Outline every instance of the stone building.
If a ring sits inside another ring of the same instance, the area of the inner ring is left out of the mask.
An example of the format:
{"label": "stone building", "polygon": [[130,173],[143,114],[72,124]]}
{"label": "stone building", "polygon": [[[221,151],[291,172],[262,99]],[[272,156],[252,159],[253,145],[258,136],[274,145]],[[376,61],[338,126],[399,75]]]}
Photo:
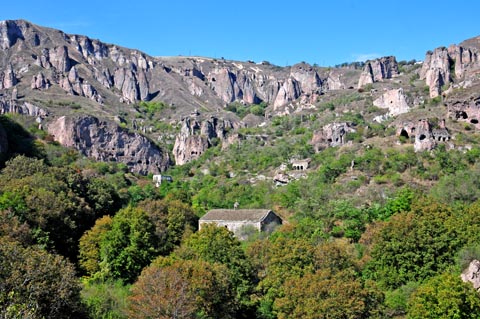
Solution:
{"label": "stone building", "polygon": [[260,232],[271,232],[277,226],[282,224],[282,219],[271,210],[265,209],[213,209],[199,219],[199,229],[201,229],[203,224],[215,224],[218,226],[222,226],[226,227],[235,234],[236,237],[240,239],[245,239],[244,231],[250,227],[255,229]]}
{"label": "stone building", "polygon": [[304,171],[302,170],[307,170],[311,161],[310,157],[306,159],[297,160],[293,160],[291,161],[292,165],[292,168],[295,170],[299,170]]}

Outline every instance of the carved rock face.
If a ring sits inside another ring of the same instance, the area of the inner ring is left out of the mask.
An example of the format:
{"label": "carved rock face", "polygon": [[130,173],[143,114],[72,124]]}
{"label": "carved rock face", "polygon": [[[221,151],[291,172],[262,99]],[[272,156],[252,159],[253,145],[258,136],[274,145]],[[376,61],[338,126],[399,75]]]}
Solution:
{"label": "carved rock face", "polygon": [[202,121],[190,118],[186,118],[182,120],[181,132],[177,135],[173,149],[173,155],[175,159],[176,165],[183,165],[197,158],[205,152],[210,147],[214,144],[214,139],[216,139],[222,143],[222,147],[225,147],[238,141],[238,135],[232,132],[242,126],[240,123],[236,123],[226,119],[220,119],[213,117],[210,118]]}
{"label": "carved rock face", "polygon": [[460,121],[469,123],[477,128],[480,128],[480,96],[472,96],[468,99],[455,99],[449,98],[446,103],[449,115],[451,118]]}
{"label": "carved rock face", "polygon": [[101,161],[115,161],[127,164],[131,171],[139,174],[156,173],[164,171],[168,168],[170,160],[168,154],[145,137],[137,133],[132,133],[119,127],[114,123],[100,120],[92,116],[70,117],[62,116],[48,126],[49,133],[53,135],[56,141],[67,147],[73,147],[88,156]]}
{"label": "carved rock face", "polygon": [[314,132],[312,139],[310,143],[314,146],[315,151],[318,152],[323,149],[330,147],[340,146],[345,144],[345,135],[350,132],[355,132],[355,129],[348,123],[345,122],[341,123],[332,123],[327,125],[323,127],[321,131]]}

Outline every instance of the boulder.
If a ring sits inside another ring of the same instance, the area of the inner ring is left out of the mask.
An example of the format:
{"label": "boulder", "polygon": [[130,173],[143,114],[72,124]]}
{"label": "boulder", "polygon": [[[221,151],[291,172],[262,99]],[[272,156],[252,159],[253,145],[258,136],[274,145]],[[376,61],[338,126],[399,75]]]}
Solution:
{"label": "boulder", "polygon": [[48,89],[50,85],[49,81],[48,81],[42,72],[37,73],[39,74],[33,76],[31,82],[31,89],[36,90],[41,90]]}
{"label": "boulder", "polygon": [[61,46],[54,49],[52,53],[51,51],[49,57],[50,62],[55,69],[59,72],[69,72],[72,65],[71,61],[69,57],[68,50],[66,46]]}
{"label": "boulder", "polygon": [[468,267],[462,272],[461,277],[462,281],[465,282],[470,282],[474,288],[474,289],[478,290],[480,287],[480,261],[475,259],[470,262]]}

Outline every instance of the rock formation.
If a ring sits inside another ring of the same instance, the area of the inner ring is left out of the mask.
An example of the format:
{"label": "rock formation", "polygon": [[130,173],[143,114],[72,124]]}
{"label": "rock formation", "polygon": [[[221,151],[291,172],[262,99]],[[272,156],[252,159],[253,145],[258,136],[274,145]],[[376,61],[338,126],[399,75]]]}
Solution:
{"label": "rock formation", "polygon": [[477,128],[480,128],[480,95],[473,95],[468,98],[450,98],[446,100],[447,108],[450,117],[456,120],[461,121],[472,124]]}
{"label": "rock formation", "polygon": [[33,104],[28,102],[20,102],[10,99],[0,98],[0,114],[12,113],[44,118],[48,116],[48,111]]}
{"label": "rock formation", "polygon": [[355,130],[350,123],[342,122],[344,123],[331,123],[323,127],[321,131],[315,131],[312,138],[310,144],[312,144],[316,153],[328,147],[332,147],[344,145],[346,141],[345,138],[346,134],[350,132],[355,132]]}
{"label": "rock formation", "polygon": [[0,74],[0,90],[4,89],[8,89],[12,87],[17,84],[17,79],[15,75],[15,73],[11,64],[9,64],[6,69],[5,71],[1,71]]}
{"label": "rock formation", "polygon": [[364,85],[392,78],[399,74],[397,62],[394,56],[387,57],[383,57],[372,61],[367,61],[358,83],[358,88],[364,87]]}
{"label": "rock formation", "polygon": [[327,78],[327,82],[326,87],[327,85],[328,90],[341,90],[346,89],[346,86],[343,79],[342,73],[337,70],[333,69],[335,70],[330,71]]}
{"label": "rock formation", "polygon": [[461,45],[452,45],[448,48],[444,47],[437,48],[433,51],[428,51],[426,54],[425,59],[420,72],[420,78],[425,80],[430,92],[430,97],[433,98],[441,94],[443,87],[455,81],[458,82],[476,74],[480,73],[480,62],[478,49],[465,47]]}
{"label": "rock formation", "polygon": [[373,104],[379,108],[388,109],[388,116],[396,116],[400,114],[406,113],[411,109],[408,105],[402,88],[398,89],[390,90],[381,95],[380,97],[373,101]]}
{"label": "rock formation", "polygon": [[182,105],[191,111],[201,105],[207,105],[210,111],[222,109],[229,103],[238,102],[246,105],[265,102],[280,112],[283,106],[288,105],[292,108],[313,104],[319,95],[329,89],[339,89],[345,86],[340,72],[320,75],[318,68],[305,63],[300,63],[290,67],[278,67],[268,63],[238,62],[220,59],[175,57],[171,58],[154,58],[138,51],[107,44],[79,35],[69,35],[60,31],[41,27],[22,20],[0,22],[0,46],[5,52],[0,52],[1,58],[5,61],[4,70],[0,75],[0,89],[7,89],[16,85],[18,76],[28,76],[32,90],[43,90],[53,87],[60,87],[68,94],[86,97],[101,104],[110,105],[117,103],[133,103],[155,99],[170,105]]}
{"label": "rock formation", "polygon": [[222,147],[226,147],[238,140],[238,134],[231,132],[241,127],[241,124],[228,120],[219,119],[215,117],[211,117],[211,118],[201,121],[191,118],[186,118],[182,120],[180,133],[177,135],[173,149],[173,157],[174,155],[176,165],[182,165],[191,161],[197,158],[202,154],[217,141],[222,143]]}
{"label": "rock formation", "polygon": [[92,116],[69,117],[63,116],[52,122],[48,127],[49,133],[54,136],[54,139],[66,147],[72,147],[78,150],[83,154],[94,159],[107,162],[112,161],[124,163],[128,166],[131,171],[139,174],[158,173],[164,171],[168,168],[170,160],[168,154],[161,149],[148,139],[137,133],[133,133],[121,128],[114,123],[101,120]]}
{"label": "rock formation", "polygon": [[398,127],[396,132],[397,136],[402,136],[409,140],[414,138],[414,150],[415,152],[432,150],[436,147],[438,143],[450,141],[451,136],[445,124],[445,120],[440,121],[437,128],[432,128],[430,122],[426,119],[422,119],[415,123],[411,122],[405,123]]}
{"label": "rock formation", "polygon": [[473,285],[474,289],[478,290],[480,287],[480,261],[478,260],[472,260],[467,268],[462,272],[461,277],[462,281],[465,282],[469,282]]}
{"label": "rock formation", "polygon": [[31,89],[35,90],[39,90],[48,89],[50,85],[50,83],[48,79],[46,79],[45,75],[41,72],[37,73],[39,74],[33,76],[31,82]]}

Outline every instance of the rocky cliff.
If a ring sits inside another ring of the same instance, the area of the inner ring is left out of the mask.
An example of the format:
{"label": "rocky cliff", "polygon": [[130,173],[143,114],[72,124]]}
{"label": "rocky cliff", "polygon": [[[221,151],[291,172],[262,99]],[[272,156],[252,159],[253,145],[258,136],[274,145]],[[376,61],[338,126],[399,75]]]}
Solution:
{"label": "rocky cliff", "polygon": [[[302,98],[307,103],[314,101],[316,96],[330,87],[324,83],[330,76],[326,72],[320,73],[320,68],[315,68],[305,63],[301,63],[291,67],[281,68],[266,63],[238,62],[205,58],[154,58],[138,51],[103,43],[84,36],[66,34],[60,31],[41,27],[22,20],[0,22],[0,43],[2,60],[6,62],[0,75],[0,90],[14,87],[19,81],[30,84],[28,88],[22,85],[18,88],[25,93],[25,89],[48,90],[53,87],[62,89],[66,94],[85,97],[100,104],[131,103],[142,100],[158,99],[168,104],[189,106],[191,110],[202,104],[214,111],[234,101],[249,104],[259,103],[263,101],[277,108]],[[333,88],[342,88],[342,81],[338,75],[329,78],[329,85]]]}
{"label": "rocky cliff", "polygon": [[[480,95],[477,93],[475,93],[466,98],[463,96],[454,95],[446,99],[447,110],[449,115],[452,119],[468,123],[474,126],[478,129],[480,129]],[[478,87],[474,88],[478,90]]]}
{"label": "rocky cliff", "polygon": [[378,98],[372,103],[379,108],[388,109],[388,116],[396,116],[401,114],[406,113],[411,109],[408,104],[402,88],[398,89],[395,89],[387,91]]}
{"label": "rocky cliff", "polygon": [[[0,113],[19,113],[37,117],[39,123],[51,122],[49,129],[66,145],[77,148],[85,154],[103,160],[114,160],[127,163],[133,171],[145,173],[164,169],[169,163],[168,157],[144,136],[167,143],[175,141],[173,156],[177,164],[184,164],[201,155],[208,147],[221,143],[225,146],[238,140],[237,129],[242,126],[240,117],[249,112],[262,116],[257,118],[247,117],[244,123],[261,126],[268,125],[274,116],[313,113],[317,110],[334,111],[328,121],[322,122],[323,129],[315,132],[311,142],[317,151],[325,147],[345,144],[345,135],[355,129],[347,123],[353,108],[360,108],[358,113],[365,119],[377,118],[379,112],[371,105],[388,109],[389,115],[401,118],[404,113],[426,103],[425,84],[429,85],[431,97],[437,96],[450,83],[449,93],[458,88],[476,88],[480,64],[478,56],[480,39],[476,38],[448,48],[440,48],[428,53],[420,71],[417,64],[402,65],[402,69],[411,73],[400,72],[395,57],[389,56],[366,62],[362,71],[356,63],[346,67],[324,68],[301,63],[285,67],[276,66],[266,62],[244,62],[198,57],[153,57],[139,51],[101,42],[81,35],[66,34],[61,31],[38,26],[23,20],[0,21]],[[460,96],[444,100],[452,117],[479,126],[478,95],[473,94],[469,101]],[[268,108],[253,113],[249,105],[262,103]],[[114,125],[112,119],[116,119],[133,131],[129,132]],[[151,105],[139,101],[159,102],[158,111]],[[242,106],[246,108],[235,114],[228,111]],[[203,117],[188,117],[200,109]],[[365,92],[365,84],[372,84],[373,91]],[[95,117],[75,116],[71,114],[94,114]],[[424,141],[419,148],[430,149]],[[180,123],[181,129],[178,135],[176,123]],[[404,86],[407,80],[412,87]],[[78,127],[86,130],[85,136]],[[381,89],[382,95],[375,94]]]}
{"label": "rocky cliff", "polygon": [[213,116],[207,119],[201,120],[193,118],[186,118],[182,120],[180,133],[177,135],[173,149],[173,157],[174,155],[176,165],[182,165],[196,159],[206,151],[210,147],[218,143],[222,143],[222,147],[226,147],[239,139],[238,134],[234,132],[244,124],[225,119],[220,119]]}
{"label": "rocky cliff", "polygon": [[387,57],[383,57],[372,61],[367,61],[365,65],[362,73],[358,82],[358,88],[360,88],[367,84],[369,84],[387,79],[393,78],[399,74],[397,62],[395,56],[391,56]]}
{"label": "rocky cliff", "polygon": [[475,42],[473,38],[463,44],[457,45],[452,45],[448,48],[444,47],[436,48],[435,50],[427,52],[425,58],[420,74],[420,78],[425,80],[430,92],[430,97],[434,98],[442,93],[442,92],[451,82],[459,83],[460,86],[468,86],[469,80],[480,72],[480,64],[478,47],[468,47],[468,45]]}
{"label": "rocky cliff", "polygon": [[168,154],[161,149],[145,137],[137,133],[133,133],[121,128],[114,123],[100,120],[92,116],[85,116],[69,117],[63,116],[52,122],[48,127],[48,132],[61,144],[67,147],[72,147],[79,150],[85,155],[101,161],[113,161],[127,164],[132,172],[141,174],[156,173],[166,170],[170,162]]}

